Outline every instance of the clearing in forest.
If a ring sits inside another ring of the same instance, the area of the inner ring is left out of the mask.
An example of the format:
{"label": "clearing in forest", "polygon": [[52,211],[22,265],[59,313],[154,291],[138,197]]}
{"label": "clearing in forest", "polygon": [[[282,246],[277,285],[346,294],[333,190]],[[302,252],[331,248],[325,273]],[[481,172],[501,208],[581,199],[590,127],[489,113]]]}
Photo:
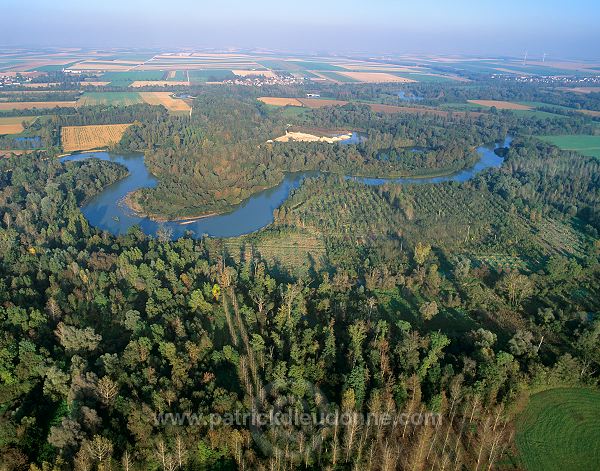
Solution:
{"label": "clearing in forest", "polygon": [[268,105],[277,106],[295,106],[302,107],[303,105],[298,99],[294,98],[267,97],[259,97],[258,100]]}
{"label": "clearing in forest", "polygon": [[180,99],[173,98],[171,92],[140,92],[140,95],[145,102],[152,105],[162,105],[166,107],[169,111],[174,112],[185,112],[190,110],[190,106],[184,101]]}
{"label": "clearing in forest", "polygon": [[587,156],[600,158],[600,135],[556,135],[552,136],[538,136],[539,138],[556,146],[564,150],[570,150],[575,151]]}
{"label": "clearing in forest", "polygon": [[132,124],[112,124],[108,125],[69,126],[62,127],[61,132],[61,140],[64,152],[68,152],[97,149],[113,145],[118,143],[126,130]]}
{"label": "clearing in forest", "polygon": [[549,390],[533,395],[524,411],[516,419],[516,442],[524,468],[529,471],[576,470],[596,470],[600,459],[600,391],[581,388],[560,388]]}
{"label": "clearing in forest", "polygon": [[468,100],[469,103],[471,103],[486,107],[495,107],[496,109],[507,110],[529,110],[533,109],[530,106],[506,101],[494,100]]}

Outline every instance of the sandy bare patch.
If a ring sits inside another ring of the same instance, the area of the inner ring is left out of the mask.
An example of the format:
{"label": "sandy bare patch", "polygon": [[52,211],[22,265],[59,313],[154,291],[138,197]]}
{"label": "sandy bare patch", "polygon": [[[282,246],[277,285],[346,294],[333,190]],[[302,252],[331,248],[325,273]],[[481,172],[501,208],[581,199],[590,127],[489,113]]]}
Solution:
{"label": "sandy bare patch", "polygon": [[66,107],[68,108],[75,107],[77,102],[75,101],[48,101],[44,102],[0,102],[0,110],[11,110],[15,109],[19,110],[28,109],[43,109],[59,107]]}
{"label": "sandy bare patch", "polygon": [[468,100],[469,103],[477,104],[486,107],[496,107],[497,109],[516,110],[531,110],[532,107],[525,105],[520,104],[506,101],[494,100]]}
{"label": "sandy bare patch", "polygon": [[188,86],[190,82],[184,81],[174,81],[158,80],[156,81],[135,81],[128,86],[136,88],[148,86]]}
{"label": "sandy bare patch", "polygon": [[171,92],[140,92],[140,95],[145,102],[152,105],[161,105],[165,106],[168,110],[173,112],[180,111],[190,111],[190,106],[186,102],[180,99],[175,99],[171,96]]}
{"label": "sandy bare patch", "polygon": [[392,83],[396,82],[401,83],[408,83],[417,82],[415,80],[393,75],[388,73],[368,72],[348,72],[336,71],[340,74],[359,81],[369,83]]}
{"label": "sandy bare patch", "polygon": [[268,105],[279,106],[297,106],[302,107],[303,103],[299,100],[295,98],[291,98],[269,97],[259,97],[258,100]]}
{"label": "sandy bare patch", "polygon": [[262,76],[270,78],[273,78],[277,76],[271,71],[269,70],[241,70],[235,69],[231,71],[235,74],[235,75],[244,77],[251,76]]}
{"label": "sandy bare patch", "polygon": [[69,152],[95,149],[109,146],[118,143],[126,130],[132,124],[114,124],[110,125],[72,126],[61,127],[61,140],[64,152]]}
{"label": "sandy bare patch", "polygon": [[343,135],[329,137],[325,136],[318,136],[307,133],[301,132],[288,132],[283,136],[281,136],[275,139],[275,141],[280,142],[318,142],[333,143],[342,141],[350,139],[353,136],[350,134],[341,134]]}

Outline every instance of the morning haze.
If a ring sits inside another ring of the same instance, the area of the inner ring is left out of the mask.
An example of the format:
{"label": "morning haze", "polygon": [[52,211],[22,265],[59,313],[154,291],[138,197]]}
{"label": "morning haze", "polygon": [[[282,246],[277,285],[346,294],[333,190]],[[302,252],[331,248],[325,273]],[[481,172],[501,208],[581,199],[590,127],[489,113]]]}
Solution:
{"label": "morning haze", "polygon": [[421,1],[417,2],[375,1],[306,1],[299,4],[271,0],[262,2],[234,1],[210,2],[182,1],[173,2],[132,0],[128,1],[108,0],[101,2],[4,0],[2,5],[3,27],[3,45],[41,45],[100,47],[203,47],[222,48],[233,47],[283,49],[306,52],[322,50],[337,52],[397,53],[401,52],[471,54],[520,55],[527,49],[534,53],[575,58],[596,58],[600,36],[597,22],[600,15],[600,5],[595,1],[577,0],[567,3],[555,0],[528,2],[514,0],[502,1]]}

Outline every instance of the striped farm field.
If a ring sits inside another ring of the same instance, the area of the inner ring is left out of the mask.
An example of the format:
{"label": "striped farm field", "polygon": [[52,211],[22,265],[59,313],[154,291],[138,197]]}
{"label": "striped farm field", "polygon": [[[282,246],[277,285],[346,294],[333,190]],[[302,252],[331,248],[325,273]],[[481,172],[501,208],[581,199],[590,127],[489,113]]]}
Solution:
{"label": "striped farm field", "polygon": [[485,107],[495,107],[496,109],[509,110],[532,110],[531,106],[511,102],[507,101],[493,100],[468,100],[468,102]]}
{"label": "striped farm field", "polygon": [[124,106],[141,103],[144,102],[143,101],[138,92],[85,92],[80,98],[77,103],[78,106],[109,105]]}
{"label": "striped farm field", "polygon": [[169,111],[174,112],[186,112],[190,110],[190,106],[184,101],[180,99],[173,98],[171,92],[140,92],[141,98],[147,103],[153,105],[162,105],[166,107]]}
{"label": "striped farm field", "polygon": [[107,147],[118,143],[126,130],[132,124],[112,124],[108,125],[70,126],[66,126],[61,129],[61,141],[63,149],[66,152],[89,150]]}
{"label": "striped farm field", "polygon": [[49,109],[59,107],[68,108],[72,108],[76,107],[77,103],[76,101],[45,101],[41,102],[0,102],[0,111],[10,111],[14,109],[18,110],[33,109]]}

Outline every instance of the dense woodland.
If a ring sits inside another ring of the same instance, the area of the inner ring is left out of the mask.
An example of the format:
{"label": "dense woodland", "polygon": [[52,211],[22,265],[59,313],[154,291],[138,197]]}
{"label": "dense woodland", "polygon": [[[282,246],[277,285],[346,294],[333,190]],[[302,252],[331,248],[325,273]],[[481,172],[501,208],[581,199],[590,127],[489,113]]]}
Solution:
{"label": "dense woodland", "polygon": [[[135,122],[118,146],[121,151],[142,151],[161,184],[138,196],[147,212],[177,215],[224,210],[258,189],[278,182],[286,171],[316,169],[331,173],[304,182],[275,214],[275,223],[266,230],[231,242],[208,238],[170,240],[166,231],[150,238],[135,227],[119,238],[91,227],[78,209],[84,201],[126,174],[122,166],[93,160],[64,164],[41,153],[0,160],[0,446],[3,470],[164,470],[253,469],[410,470],[519,468],[512,417],[529,392],[556,386],[598,386],[600,351],[600,165],[598,160],[563,151],[528,136],[554,132],[591,133],[590,120],[535,120],[499,113],[472,119],[377,114],[355,105],[304,112],[293,125],[364,131],[368,140],[357,146],[265,142],[284,133],[290,117],[256,103],[253,97],[218,91],[198,98],[191,117],[170,116],[160,107],[86,108],[52,118],[52,130],[64,125]],[[365,186],[342,176],[435,172],[471,163],[475,146],[509,135],[515,138],[503,165],[462,184]],[[330,425],[262,428],[213,421],[209,415],[274,409],[346,414],[347,422]],[[266,254],[261,247],[307,236],[323,241],[324,250],[294,267]],[[441,413],[441,423],[361,422],[365,414],[400,414]]]}
{"label": "dense woodland", "polygon": [[504,114],[500,116],[491,114],[477,118],[443,117],[410,114],[390,115],[372,112],[367,106],[351,105],[312,110],[293,119],[293,124],[339,131],[363,131],[367,135],[365,141],[357,145],[310,143],[266,143],[271,139],[284,134],[290,119],[282,112],[274,112],[250,97],[232,96],[220,90],[200,96],[195,101],[192,117],[174,117],[166,115],[142,122],[128,130],[120,145],[122,149],[145,151],[147,165],[159,179],[158,187],[138,192],[134,197],[145,213],[159,217],[174,218],[226,211],[259,190],[276,185],[281,181],[284,172],[311,171],[315,170],[343,175],[394,176],[446,174],[472,165],[478,158],[475,148],[480,145],[502,140],[507,133],[549,133],[559,131],[577,133],[592,132],[591,120],[582,118],[567,120],[527,120]]}

